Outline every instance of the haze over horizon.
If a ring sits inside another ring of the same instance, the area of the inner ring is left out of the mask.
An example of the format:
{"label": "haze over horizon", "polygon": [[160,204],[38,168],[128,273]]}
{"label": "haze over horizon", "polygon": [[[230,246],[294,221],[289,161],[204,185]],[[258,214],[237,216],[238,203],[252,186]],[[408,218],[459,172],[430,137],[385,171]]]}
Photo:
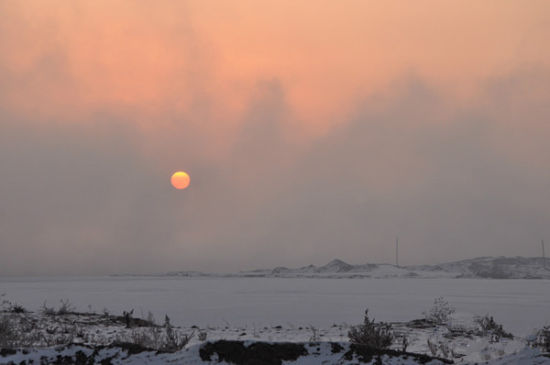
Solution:
{"label": "haze over horizon", "polygon": [[[482,256],[540,256],[540,239],[550,242],[550,48],[544,46],[550,37],[550,2],[421,1],[417,2],[377,1],[321,2],[264,0],[255,2],[191,1],[154,3],[122,1],[0,1],[0,275],[41,275],[163,272],[176,270],[225,271],[325,263],[336,257],[350,263],[393,262],[396,235],[400,237],[400,264],[428,264]],[[188,172],[192,182],[186,190],[176,190],[170,184],[170,175],[179,169]]]}

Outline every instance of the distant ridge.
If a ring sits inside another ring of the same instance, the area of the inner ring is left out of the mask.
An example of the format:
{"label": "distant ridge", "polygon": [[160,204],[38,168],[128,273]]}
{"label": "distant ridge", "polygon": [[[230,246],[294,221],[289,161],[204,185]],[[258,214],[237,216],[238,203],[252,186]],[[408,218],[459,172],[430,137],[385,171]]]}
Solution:
{"label": "distant ridge", "polygon": [[501,279],[550,279],[550,258],[546,258],[546,269],[542,258],[538,257],[531,258],[519,257],[480,257],[471,259],[450,262],[434,265],[422,265],[400,266],[389,264],[376,264],[370,263],[355,265],[350,264],[336,258],[323,266],[308,265],[298,268],[276,267],[272,269],[253,270],[227,274],[203,273],[195,271],[178,271],[155,275],[155,276],[163,276],[198,277],[204,276],[211,277],[270,277],[293,278],[427,278],[478,278]]}

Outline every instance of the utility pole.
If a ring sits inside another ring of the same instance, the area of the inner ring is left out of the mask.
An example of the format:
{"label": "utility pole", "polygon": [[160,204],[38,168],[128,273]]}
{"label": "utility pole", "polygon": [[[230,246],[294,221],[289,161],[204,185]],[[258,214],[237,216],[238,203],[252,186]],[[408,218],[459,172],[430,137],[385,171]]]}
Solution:
{"label": "utility pole", "polygon": [[396,244],[395,261],[395,265],[398,266],[399,266],[398,255],[398,243],[399,245],[398,237],[396,237]]}
{"label": "utility pole", "polygon": [[546,268],[545,251],[544,240],[541,240],[542,254],[543,263],[543,267]]}

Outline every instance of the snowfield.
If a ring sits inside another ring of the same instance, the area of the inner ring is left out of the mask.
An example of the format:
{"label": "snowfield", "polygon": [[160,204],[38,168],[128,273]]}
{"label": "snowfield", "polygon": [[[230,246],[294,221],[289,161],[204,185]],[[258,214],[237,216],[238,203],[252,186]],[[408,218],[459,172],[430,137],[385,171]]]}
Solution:
{"label": "snowfield", "polygon": [[[283,360],[280,364],[358,364],[358,354],[351,354],[347,334],[351,325],[361,323],[365,308],[378,321],[391,322],[395,333],[408,338],[407,352],[434,356],[429,343],[436,344],[435,356],[453,360],[457,363],[522,364],[550,364],[550,358],[528,345],[535,330],[550,324],[550,280],[446,279],[417,279],[413,278],[367,279],[240,277],[192,277],[164,276],[156,277],[118,276],[114,277],[6,278],[0,279],[0,293],[6,293],[6,298],[34,312],[12,316],[25,316],[26,323],[32,323],[36,339],[51,338],[25,350],[2,354],[0,364],[40,359],[53,359],[62,354],[71,358],[95,355],[94,361],[109,358],[111,363],[146,364],[177,363],[190,364],[231,363],[226,361],[218,362],[224,354],[212,353],[209,361],[199,355],[203,345],[219,341],[240,341],[231,346],[268,346],[263,344],[292,342],[305,346],[305,354],[293,360]],[[104,307],[112,315],[119,316],[124,312],[134,308],[134,317],[147,318],[149,310],[160,324],[167,313],[181,335],[194,334],[185,349],[174,353],[158,353],[152,350],[129,353],[127,349],[112,346],[114,341],[130,342],[146,328],[126,328],[120,320],[114,321],[104,315]],[[410,321],[421,318],[437,297],[443,297],[457,310],[445,326],[414,326]],[[502,338],[497,341],[476,331],[475,317],[489,314],[509,332],[515,334],[513,339]],[[76,312],[95,312],[99,314],[68,314],[64,316],[46,316],[40,313],[41,304],[53,307],[60,306],[60,299],[69,299]],[[381,355],[386,364],[419,364],[421,360],[389,354]],[[67,332],[71,334],[71,346],[53,347],[56,336],[66,341]],[[343,347],[339,352],[333,352],[334,343]],[[391,349],[400,350],[400,345],[396,341]],[[434,358],[430,364],[443,363]],[[204,333],[206,337],[199,338],[199,333]]]}
{"label": "snowfield", "polygon": [[458,313],[478,315],[490,314],[508,330],[517,335],[525,336],[534,329],[550,322],[550,280],[421,279],[363,279],[357,280],[339,279],[207,277],[188,278],[174,277],[104,277],[66,278],[0,278],[0,293],[6,293],[9,299],[19,303],[31,310],[38,310],[45,300],[49,306],[57,306],[60,299],[69,299],[79,311],[88,311],[90,305],[92,310],[100,312],[106,307],[113,313],[121,314],[123,310],[135,309],[136,315],[145,317],[150,310],[156,318],[162,319],[168,313],[174,324],[184,326],[198,325],[203,326],[268,326],[285,325],[326,327],[341,323],[355,324],[361,321],[366,307],[377,320],[392,322],[406,321],[421,317],[423,312],[429,308],[436,297],[445,297],[456,309]]}

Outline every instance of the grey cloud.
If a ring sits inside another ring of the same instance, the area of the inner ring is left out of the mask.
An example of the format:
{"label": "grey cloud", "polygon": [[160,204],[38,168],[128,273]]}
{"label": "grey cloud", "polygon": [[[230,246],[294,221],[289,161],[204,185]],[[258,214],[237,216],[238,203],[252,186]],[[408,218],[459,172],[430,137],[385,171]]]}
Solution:
{"label": "grey cloud", "polygon": [[[217,151],[217,142],[227,131],[193,123],[193,115],[173,115],[175,123],[147,134],[132,126],[133,113],[105,111],[67,124],[41,120],[23,120],[4,111],[1,115],[0,160],[1,171],[0,200],[1,274],[148,272],[184,269],[231,270],[270,266],[321,263],[336,256],[353,262],[392,261],[394,236],[402,238],[402,263],[426,263],[482,255],[536,255],[538,239],[548,236],[550,176],[549,163],[550,112],[548,108],[549,74],[540,69],[535,75],[521,71],[489,82],[475,104],[459,107],[420,79],[406,79],[389,93],[360,102],[353,116],[323,137],[310,141],[294,138],[293,112],[286,101],[284,85],[275,80],[258,83],[239,131],[227,150]],[[182,193],[168,187],[169,166],[188,168],[192,175],[192,187]]]}

